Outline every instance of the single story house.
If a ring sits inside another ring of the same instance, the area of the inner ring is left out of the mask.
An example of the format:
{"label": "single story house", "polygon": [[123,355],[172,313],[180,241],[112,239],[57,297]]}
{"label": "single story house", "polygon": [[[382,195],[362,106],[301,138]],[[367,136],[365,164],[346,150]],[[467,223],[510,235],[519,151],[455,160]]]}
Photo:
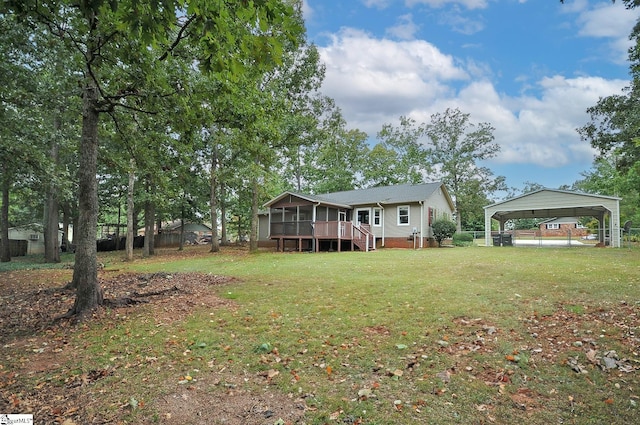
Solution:
{"label": "single story house", "polygon": [[307,251],[356,250],[368,251],[381,247],[422,248],[429,245],[432,240],[431,222],[441,218],[452,219],[455,209],[454,204],[443,182],[414,185],[406,184],[313,195],[286,191],[266,203],[267,212],[259,217],[259,245],[264,246],[275,246],[280,251],[288,250]]}
{"label": "single story house", "polygon": [[554,218],[543,221],[539,223],[539,236],[544,237],[565,236],[569,235],[573,237],[575,236],[580,237],[588,235],[588,229],[584,226],[580,225],[576,217],[561,217],[559,218]]}
{"label": "single story house", "polygon": [[185,244],[194,244],[209,243],[211,239],[212,229],[209,225],[202,223],[188,222],[184,222],[184,229],[181,220],[177,220],[166,224],[162,227],[155,239],[156,246],[170,246],[179,245],[181,234]]}
{"label": "single story house", "polygon": [[[36,223],[27,225],[12,227],[8,229],[10,241],[24,241],[21,243],[26,245],[26,252],[23,247],[20,249],[21,255],[44,254],[45,250],[44,239],[44,234],[43,225]],[[58,247],[62,246],[63,231],[59,230],[58,235],[58,241],[57,245]]]}

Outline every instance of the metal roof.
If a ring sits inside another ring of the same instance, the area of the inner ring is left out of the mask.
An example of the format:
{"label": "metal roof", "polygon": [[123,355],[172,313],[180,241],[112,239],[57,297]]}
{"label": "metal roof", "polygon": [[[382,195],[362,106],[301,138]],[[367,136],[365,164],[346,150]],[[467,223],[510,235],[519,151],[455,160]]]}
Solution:
{"label": "metal roof", "polygon": [[536,191],[528,193],[484,207],[485,213],[498,220],[505,220],[519,218],[544,218],[567,217],[596,216],[611,209],[609,203],[618,201],[622,198],[552,189],[541,189]]}
{"label": "metal roof", "polygon": [[[485,241],[489,246],[491,238],[491,219],[497,219],[501,224],[501,232],[505,222],[510,219],[531,218],[547,218],[592,216],[602,221],[601,225],[604,227],[603,216],[610,214],[609,227],[609,233],[611,237],[611,246],[620,247],[620,221],[619,202],[621,198],[615,197],[551,189],[541,189],[484,207],[485,213]],[[600,238],[604,243],[604,232],[601,232]]]}

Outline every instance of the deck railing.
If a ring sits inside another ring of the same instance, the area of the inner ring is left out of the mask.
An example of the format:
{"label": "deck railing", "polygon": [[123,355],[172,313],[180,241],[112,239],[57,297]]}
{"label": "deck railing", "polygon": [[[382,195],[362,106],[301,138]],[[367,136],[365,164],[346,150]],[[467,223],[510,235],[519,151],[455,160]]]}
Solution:
{"label": "deck railing", "polygon": [[318,238],[333,238],[351,240],[353,235],[352,223],[348,221],[318,221],[314,223],[314,229],[315,231],[314,236]]}
{"label": "deck railing", "polygon": [[365,224],[356,225],[349,221],[287,221],[285,222],[272,222],[270,230],[271,232],[271,237],[312,237],[322,239],[352,240],[363,250],[369,251],[370,249],[374,249],[374,238],[369,225]]}

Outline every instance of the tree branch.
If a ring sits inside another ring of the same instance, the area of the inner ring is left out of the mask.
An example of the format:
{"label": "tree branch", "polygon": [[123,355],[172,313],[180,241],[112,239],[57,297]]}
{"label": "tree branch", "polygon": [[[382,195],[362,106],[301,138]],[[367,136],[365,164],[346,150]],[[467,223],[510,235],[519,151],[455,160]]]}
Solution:
{"label": "tree branch", "polygon": [[186,31],[189,25],[193,23],[197,19],[196,15],[189,17],[179,31],[175,39],[171,45],[163,54],[163,55],[158,58],[159,61],[164,61],[168,56],[179,44],[183,39],[187,37]]}

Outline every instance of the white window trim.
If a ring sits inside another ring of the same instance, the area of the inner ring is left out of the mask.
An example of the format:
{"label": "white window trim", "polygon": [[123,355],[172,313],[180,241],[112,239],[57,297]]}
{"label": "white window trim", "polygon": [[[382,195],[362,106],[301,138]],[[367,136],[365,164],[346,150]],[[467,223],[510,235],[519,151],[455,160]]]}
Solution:
{"label": "white window trim", "polygon": [[[382,209],[378,207],[374,207],[372,210],[372,226],[377,227],[381,227],[382,225]],[[378,215],[378,224],[376,224],[376,212]]]}
{"label": "white window trim", "polygon": [[[408,205],[400,205],[398,206],[397,207],[397,225],[400,226],[409,226],[411,221],[410,218],[410,206]],[[406,217],[407,215],[407,223],[401,223],[400,218],[401,217],[400,210],[406,208],[407,212]]]}
{"label": "white window trim", "polygon": [[558,223],[547,223],[546,226],[547,230],[559,230],[560,228],[560,224]]}

